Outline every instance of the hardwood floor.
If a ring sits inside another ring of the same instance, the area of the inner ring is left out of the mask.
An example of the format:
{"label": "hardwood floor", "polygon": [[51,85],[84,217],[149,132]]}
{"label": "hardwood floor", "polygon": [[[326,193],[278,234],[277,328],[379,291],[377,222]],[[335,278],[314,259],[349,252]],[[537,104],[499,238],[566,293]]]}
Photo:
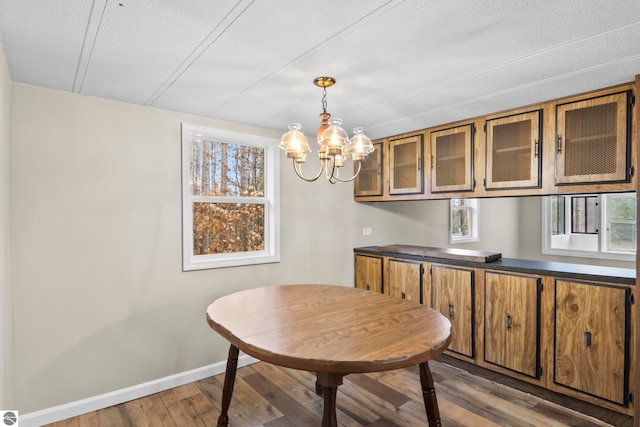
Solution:
{"label": "hardwood floor", "polygon": [[[541,426],[617,426],[631,425],[631,418],[616,414],[610,415],[609,424],[559,405],[481,377],[439,361],[431,361],[430,365],[434,377],[443,427]],[[315,393],[315,374],[274,366],[263,362],[239,368],[229,414],[229,427],[263,426],[268,427],[289,427],[320,426],[322,414],[322,398]],[[427,425],[418,372],[416,367],[407,369],[370,374],[351,374],[344,378],[344,384],[337,389],[338,422],[340,426],[403,427]],[[224,373],[143,398],[52,424],[51,427],[74,426],[82,427],[147,426],[215,426],[219,414]]]}

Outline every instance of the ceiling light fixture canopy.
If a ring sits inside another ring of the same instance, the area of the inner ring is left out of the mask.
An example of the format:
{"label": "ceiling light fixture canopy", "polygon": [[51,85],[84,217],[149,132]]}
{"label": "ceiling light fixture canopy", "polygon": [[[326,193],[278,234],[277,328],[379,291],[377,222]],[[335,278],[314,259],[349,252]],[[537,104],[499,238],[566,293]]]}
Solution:
{"label": "ceiling light fixture canopy", "polygon": [[[326,88],[334,85],[336,81],[333,77],[321,76],[313,80],[314,84],[323,89],[322,104],[323,112],[319,114],[320,124],[316,136],[319,146],[318,154],[320,161],[320,169],[314,178],[307,178],[303,176],[300,164],[306,162],[307,155],[311,152],[309,145],[299,123],[293,123],[289,125],[289,131],[283,135],[279,147],[286,153],[287,157],[292,159],[294,169],[297,175],[302,179],[309,182],[316,181],[324,172],[330,183],[353,181],[361,171],[361,163],[369,154],[375,150],[371,140],[366,136],[362,127],[353,128],[354,136],[349,138],[347,132],[341,127],[342,123],[341,119],[335,118],[331,119],[331,114],[327,112],[327,92]],[[357,170],[352,177],[345,179],[339,177],[339,172],[349,158],[358,163]]]}

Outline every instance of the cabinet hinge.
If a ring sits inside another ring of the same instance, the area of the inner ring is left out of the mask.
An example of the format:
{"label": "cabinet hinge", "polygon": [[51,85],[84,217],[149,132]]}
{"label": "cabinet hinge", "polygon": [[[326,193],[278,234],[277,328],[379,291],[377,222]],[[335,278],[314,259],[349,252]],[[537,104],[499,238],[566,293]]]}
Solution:
{"label": "cabinet hinge", "polygon": [[631,95],[629,102],[630,102],[630,106],[634,106],[635,104],[635,95]]}
{"label": "cabinet hinge", "polygon": [[542,376],[543,369],[540,365],[537,369],[537,376],[540,377]]}
{"label": "cabinet hinge", "polygon": [[475,124],[472,123],[471,125],[471,129],[472,135],[475,135],[476,131],[476,128]]}
{"label": "cabinet hinge", "polygon": [[633,394],[632,392],[628,392],[627,397],[628,402],[633,402]]}
{"label": "cabinet hinge", "polygon": [[483,128],[483,129],[486,134],[487,130],[487,125],[485,121]]}
{"label": "cabinet hinge", "polygon": [[431,265],[429,269],[429,273],[432,277],[432,266]]}
{"label": "cabinet hinge", "polygon": [[544,290],[544,286],[540,279],[538,279],[537,286],[537,290],[539,293],[543,291]]}
{"label": "cabinet hinge", "polygon": [[484,187],[486,190],[487,184],[486,177],[485,179],[484,177],[483,182]]}
{"label": "cabinet hinge", "polygon": [[634,172],[635,172],[633,164],[631,167],[630,165],[629,172],[629,176],[632,177],[634,176]]}
{"label": "cabinet hinge", "polygon": [[632,305],[635,301],[634,296],[632,292],[629,292],[628,297],[628,303]]}
{"label": "cabinet hinge", "polygon": [[472,184],[472,190],[470,191],[474,191],[476,186],[476,181],[474,177]]}

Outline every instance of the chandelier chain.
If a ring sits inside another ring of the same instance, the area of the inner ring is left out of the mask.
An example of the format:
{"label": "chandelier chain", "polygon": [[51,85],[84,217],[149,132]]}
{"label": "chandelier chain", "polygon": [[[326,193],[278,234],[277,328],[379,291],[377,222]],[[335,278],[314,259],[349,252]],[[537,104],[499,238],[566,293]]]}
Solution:
{"label": "chandelier chain", "polygon": [[326,113],[327,105],[327,91],[325,86],[323,89],[322,104],[323,112]]}

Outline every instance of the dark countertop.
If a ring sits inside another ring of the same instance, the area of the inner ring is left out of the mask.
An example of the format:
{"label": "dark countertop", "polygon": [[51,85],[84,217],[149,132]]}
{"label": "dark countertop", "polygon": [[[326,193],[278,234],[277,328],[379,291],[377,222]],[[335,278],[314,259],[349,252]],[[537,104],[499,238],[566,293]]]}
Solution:
{"label": "dark countertop", "polygon": [[[462,259],[455,259],[417,255],[416,250],[402,251],[403,245],[391,245],[387,246],[374,246],[354,248],[355,253],[394,257],[414,260],[479,268],[509,271],[574,279],[610,282],[618,284],[635,284],[636,274],[635,269],[608,267],[580,264],[501,258],[494,261],[486,262],[469,261]],[[433,254],[439,252],[434,248],[425,248],[425,253]],[[488,253],[477,251],[478,256],[483,256]],[[474,251],[465,250],[465,254],[472,255]],[[443,250],[444,256],[450,251]]]}

